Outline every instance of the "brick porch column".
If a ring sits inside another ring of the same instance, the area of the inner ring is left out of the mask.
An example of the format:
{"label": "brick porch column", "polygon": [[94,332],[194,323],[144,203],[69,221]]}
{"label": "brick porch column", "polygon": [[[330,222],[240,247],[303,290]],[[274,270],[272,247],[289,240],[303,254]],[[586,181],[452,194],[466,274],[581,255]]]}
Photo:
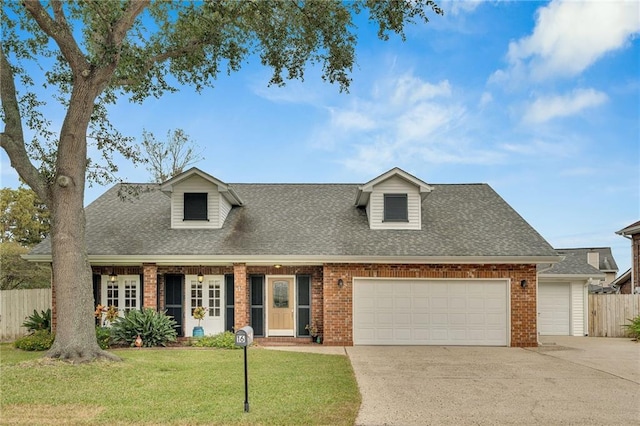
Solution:
{"label": "brick porch column", "polygon": [[239,264],[233,264],[234,282],[234,328],[237,330],[249,324],[249,294],[247,280],[247,273],[246,264],[243,263]]}
{"label": "brick porch column", "polygon": [[142,308],[151,308],[157,310],[158,306],[157,293],[157,264],[143,264],[143,277],[144,287],[143,291],[144,297],[143,304]]}

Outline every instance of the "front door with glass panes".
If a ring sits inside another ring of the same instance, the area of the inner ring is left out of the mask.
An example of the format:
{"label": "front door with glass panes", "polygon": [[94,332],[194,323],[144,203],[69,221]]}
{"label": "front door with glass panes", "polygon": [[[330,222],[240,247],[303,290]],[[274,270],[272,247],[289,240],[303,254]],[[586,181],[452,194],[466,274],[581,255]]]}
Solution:
{"label": "front door with glass panes", "polygon": [[269,277],[267,280],[267,310],[268,336],[294,336],[294,277],[277,276],[279,277]]}
{"label": "front door with glass panes", "polygon": [[201,306],[205,307],[206,313],[204,318],[200,322],[200,326],[203,327],[205,335],[212,335],[224,332],[224,276],[217,276],[205,275],[203,281],[199,283],[197,275],[187,275],[185,289],[185,303],[186,307],[185,322],[185,335],[192,336],[194,327],[198,326],[198,320],[193,317],[193,312],[195,308]]}
{"label": "front door with glass panes", "polygon": [[106,307],[115,306],[118,310],[118,315],[122,317],[127,312],[133,309],[140,309],[140,277],[137,275],[118,275],[113,282],[108,275],[102,275],[101,286],[101,304]]}

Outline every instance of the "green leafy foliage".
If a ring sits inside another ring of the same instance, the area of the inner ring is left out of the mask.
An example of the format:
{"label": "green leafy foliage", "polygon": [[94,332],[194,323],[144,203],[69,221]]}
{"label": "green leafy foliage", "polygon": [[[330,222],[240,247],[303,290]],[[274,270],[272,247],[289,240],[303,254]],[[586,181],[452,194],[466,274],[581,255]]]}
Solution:
{"label": "green leafy foliage", "polygon": [[163,312],[157,312],[150,308],[142,310],[132,310],[126,313],[124,317],[118,317],[113,323],[111,329],[111,335],[113,343],[133,346],[138,335],[141,337],[143,347],[165,346],[170,342],[176,341],[177,337],[176,327],[177,323],[173,318],[168,316]]}
{"label": "green leafy foliage", "polygon": [[29,248],[23,246],[16,242],[8,241],[0,242],[0,284],[0,290],[6,290],[36,288],[49,288],[51,280],[51,269],[49,265],[44,263],[34,263],[24,260],[21,256],[29,252]]}
{"label": "green leafy foliage", "polygon": [[28,317],[22,325],[26,328],[31,332],[36,332],[40,330],[45,330],[51,333],[51,309],[47,309],[45,312],[44,310],[39,313],[34,309],[33,314]]}
{"label": "green leafy foliage", "polygon": [[235,345],[235,334],[229,331],[225,331],[225,332],[210,336],[205,336],[200,338],[193,341],[192,345],[196,347],[207,347],[229,349],[239,349],[240,347]]}
{"label": "green leafy foliage", "polygon": [[0,242],[15,242],[25,247],[31,247],[37,244],[41,241],[48,235],[50,228],[50,217],[49,212],[45,204],[41,201],[33,190],[23,187],[17,189],[5,188],[0,189],[0,222],[2,225],[2,233],[0,236]]}
{"label": "green leafy foliage", "polygon": [[631,323],[622,325],[627,329],[627,335],[635,340],[639,340],[640,338],[640,316],[627,320]]}
{"label": "green leafy foliage", "polygon": [[44,351],[50,349],[54,341],[55,335],[50,333],[48,330],[39,330],[34,332],[34,333],[19,339],[14,342],[14,347],[22,350],[29,351]]}
{"label": "green leafy foliage", "polygon": [[111,344],[111,329],[108,327],[104,327],[96,326],[96,334],[97,342],[101,349],[108,349]]}

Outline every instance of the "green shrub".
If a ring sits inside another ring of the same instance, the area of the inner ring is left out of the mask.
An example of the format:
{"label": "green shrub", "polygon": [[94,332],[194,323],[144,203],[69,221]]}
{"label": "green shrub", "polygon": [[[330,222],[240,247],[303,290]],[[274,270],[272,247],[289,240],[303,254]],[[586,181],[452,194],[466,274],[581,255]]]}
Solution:
{"label": "green shrub", "polygon": [[235,334],[229,331],[225,331],[225,332],[210,336],[205,336],[193,341],[192,345],[196,347],[210,347],[230,349],[239,349],[240,347],[235,345]]}
{"label": "green shrub", "polygon": [[173,318],[168,316],[163,312],[157,312],[153,309],[147,308],[143,310],[132,310],[126,313],[124,317],[119,317],[112,323],[111,330],[112,343],[134,346],[138,334],[141,337],[143,346],[147,347],[160,346],[165,346],[169,342],[176,341],[177,336],[176,327],[177,323]]}
{"label": "green shrub", "polygon": [[47,311],[42,310],[40,314],[34,309],[33,314],[28,317],[22,325],[23,327],[27,328],[30,332],[34,332],[40,330],[45,330],[51,333],[51,309],[47,309]]}
{"label": "green shrub", "polygon": [[27,336],[23,337],[19,339],[14,342],[14,347],[22,350],[29,351],[44,351],[50,349],[53,343],[55,336],[47,330],[38,330],[33,333]]}
{"label": "green shrub", "polygon": [[628,319],[632,323],[623,325],[627,330],[627,335],[632,338],[636,340],[640,339],[640,316],[638,316],[633,319]]}
{"label": "green shrub", "polygon": [[111,342],[111,332],[110,328],[97,326],[96,329],[96,336],[98,345],[102,349],[109,349]]}

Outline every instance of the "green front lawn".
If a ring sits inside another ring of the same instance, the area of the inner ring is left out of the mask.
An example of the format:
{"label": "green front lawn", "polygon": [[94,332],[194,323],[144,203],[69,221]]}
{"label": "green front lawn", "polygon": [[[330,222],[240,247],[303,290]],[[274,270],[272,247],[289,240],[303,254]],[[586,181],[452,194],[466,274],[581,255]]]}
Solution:
{"label": "green front lawn", "polygon": [[190,424],[314,424],[353,425],[361,401],[354,375],[347,356],[287,352],[253,348],[248,351],[250,413],[244,413],[244,356],[242,350],[198,349],[125,349],[112,351],[125,360],[118,363],[100,362],[83,365],[69,365],[62,362],[42,359],[40,354],[22,352],[7,345],[0,345],[1,389],[0,409],[3,422],[10,424]]}

